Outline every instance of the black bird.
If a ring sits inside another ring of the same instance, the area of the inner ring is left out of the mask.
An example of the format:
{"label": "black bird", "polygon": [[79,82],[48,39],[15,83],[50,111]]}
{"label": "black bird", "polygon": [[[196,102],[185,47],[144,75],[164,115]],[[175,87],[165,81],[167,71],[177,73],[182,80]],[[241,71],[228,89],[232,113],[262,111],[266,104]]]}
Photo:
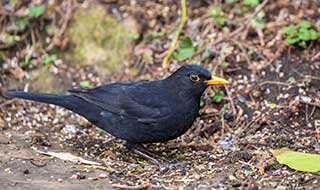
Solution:
{"label": "black bird", "polygon": [[192,125],[196,117],[200,107],[200,99],[202,94],[209,85],[224,84],[229,84],[226,80],[211,75],[208,70],[198,65],[184,65],[170,76],[166,79],[140,82],[120,82],[103,85],[89,89],[73,89],[69,90],[70,94],[54,94],[38,93],[18,91],[10,91],[4,94],[8,98],[21,98],[60,106],[72,111],[84,117],[93,124],[114,136],[126,141],[126,147],[130,150],[158,164],[158,162],[151,153],[145,150],[141,144],[145,143],[162,142],[177,138],[187,131]]}

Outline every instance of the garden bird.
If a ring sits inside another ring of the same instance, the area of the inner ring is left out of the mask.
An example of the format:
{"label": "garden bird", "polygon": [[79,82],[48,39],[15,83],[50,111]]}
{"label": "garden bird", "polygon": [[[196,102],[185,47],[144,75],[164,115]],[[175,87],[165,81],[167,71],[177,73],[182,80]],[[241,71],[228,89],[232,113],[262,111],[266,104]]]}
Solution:
{"label": "garden bird", "polygon": [[18,98],[57,105],[65,108],[82,116],[94,125],[116,137],[126,141],[126,147],[135,153],[155,163],[159,163],[152,153],[148,152],[141,144],[146,143],[163,142],[177,138],[186,132],[192,125],[197,115],[200,108],[200,99],[202,94],[209,85],[214,85],[229,84],[226,80],[212,75],[208,70],[199,65],[192,64],[182,66],[170,76],[162,80],[158,80],[135,82],[119,82],[102,85],[94,88],[86,89],[73,89],[69,90],[69,94],[56,94],[40,93],[17,91],[9,91],[3,94],[8,98]]}

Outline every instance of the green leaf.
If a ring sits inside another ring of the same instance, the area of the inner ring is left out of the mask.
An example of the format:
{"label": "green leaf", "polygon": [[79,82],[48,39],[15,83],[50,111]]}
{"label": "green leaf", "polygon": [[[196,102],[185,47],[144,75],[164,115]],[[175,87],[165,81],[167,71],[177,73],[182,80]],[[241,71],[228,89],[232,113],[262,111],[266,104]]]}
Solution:
{"label": "green leaf", "polygon": [[285,34],[290,35],[294,34],[296,31],[296,27],[292,25],[289,25],[291,26],[284,27],[281,32]]}
{"label": "green leaf", "polygon": [[265,18],[266,14],[263,10],[259,12],[256,17],[260,19],[261,19]]}
{"label": "green leaf", "polygon": [[245,177],[246,176],[248,176],[252,174],[254,172],[250,170],[244,170]]}
{"label": "green leaf", "polygon": [[296,79],[295,78],[291,76],[291,77],[288,78],[287,82],[290,82],[288,83],[292,84],[296,83]]}
{"label": "green leaf", "polygon": [[316,154],[313,154],[298,152],[284,148],[282,149],[270,150],[272,154],[276,157],[277,161],[281,164],[286,165],[291,168],[295,170],[307,172],[319,172],[320,170],[320,155]]}
{"label": "green leaf", "polygon": [[136,40],[140,38],[140,34],[136,33],[129,33],[128,36],[129,39]]}
{"label": "green leaf", "polygon": [[230,174],[228,176],[229,180],[236,180],[234,181],[238,180],[234,175]]}
{"label": "green leaf", "polygon": [[180,61],[182,61],[186,59],[190,58],[195,54],[196,50],[196,49],[193,45],[192,41],[189,37],[185,37],[180,40],[180,49],[176,52],[173,54],[174,58]]}
{"label": "green leaf", "polygon": [[178,53],[174,53],[174,58],[180,61],[182,61],[192,57],[195,53],[195,49],[193,48],[183,48],[185,49],[180,49]]}
{"label": "green leaf", "polygon": [[275,103],[271,103],[266,105],[268,106],[268,107],[272,109],[276,108],[278,105]]}
{"label": "green leaf", "polygon": [[136,172],[136,168],[130,168],[129,171],[129,173],[133,173]]}
{"label": "green leaf", "polygon": [[30,59],[31,55],[27,54],[25,57],[24,62],[22,66],[24,67],[28,67],[30,64]]}
{"label": "green leaf", "polygon": [[301,28],[307,29],[311,28],[311,23],[307,21],[302,21],[304,22],[299,23],[298,27]]}
{"label": "green leaf", "polygon": [[230,3],[229,4],[237,2],[239,0],[226,0],[226,3]]}
{"label": "green leaf", "polygon": [[143,166],[146,165],[146,161],[138,159],[137,162],[139,164]]}
{"label": "green leaf", "polygon": [[256,29],[260,29],[264,28],[265,24],[264,20],[262,19],[261,19],[254,17],[250,22],[252,27]]}
{"label": "green leaf", "polygon": [[258,4],[259,6],[260,0],[243,0],[244,5],[252,7],[256,7]]}
{"label": "green leaf", "polygon": [[221,25],[225,25],[227,19],[223,16],[222,15],[222,9],[219,7],[215,7],[211,10],[213,11],[210,11],[208,15],[213,17],[214,21],[218,24]]}
{"label": "green leaf", "polygon": [[47,65],[50,63],[55,61],[56,59],[57,61],[58,56],[55,54],[53,54],[49,56],[46,56],[44,60],[44,64]]}
{"label": "green leaf", "polygon": [[18,18],[20,19],[16,20],[15,25],[17,26],[17,30],[19,31],[23,31],[28,27],[29,23],[27,19],[25,18]]}
{"label": "green leaf", "polygon": [[320,37],[320,35],[318,38],[318,33],[314,30],[310,30],[310,40],[318,40]]}
{"label": "green leaf", "polygon": [[225,17],[221,16],[218,16],[214,17],[215,22],[220,25],[222,25],[222,26],[226,24],[227,19]]}
{"label": "green leaf", "polygon": [[230,63],[229,62],[225,62],[221,64],[222,69],[227,69],[225,68],[229,67]]}
{"label": "green leaf", "polygon": [[298,37],[294,37],[290,38],[286,38],[285,42],[290,45],[294,44],[300,41],[300,38]]}
{"label": "green leaf", "polygon": [[179,159],[185,159],[185,155],[181,153],[180,153],[176,155],[176,158]]}
{"label": "green leaf", "polygon": [[36,6],[31,5],[29,8],[28,13],[29,17],[33,17],[35,18],[40,16],[45,13],[46,7],[44,5]]}
{"label": "green leaf", "polygon": [[215,16],[220,16],[222,12],[222,11],[221,7],[214,7],[212,11],[212,15]]}
{"label": "green leaf", "polygon": [[103,134],[106,132],[104,130],[100,128],[96,128],[98,132],[98,133]]}
{"label": "green leaf", "polygon": [[80,83],[80,87],[83,88],[89,88],[90,86],[90,82],[88,81],[81,81]]}
{"label": "green leaf", "polygon": [[310,31],[307,29],[303,28],[299,30],[299,35],[298,35],[301,40],[305,41],[309,41],[311,38]]}
{"label": "green leaf", "polygon": [[191,38],[187,37],[185,37],[181,39],[180,42],[180,47],[181,49],[188,48],[193,48],[193,44]]}
{"label": "green leaf", "polygon": [[222,100],[223,96],[223,92],[221,91],[216,91],[213,97],[213,99],[216,103],[220,103]]}
{"label": "green leaf", "polygon": [[153,32],[152,34],[151,32],[151,37],[154,38],[156,38],[164,36],[166,34],[163,32]]}
{"label": "green leaf", "polygon": [[306,48],[306,42],[304,41],[300,41],[298,44],[300,47],[305,48]]}

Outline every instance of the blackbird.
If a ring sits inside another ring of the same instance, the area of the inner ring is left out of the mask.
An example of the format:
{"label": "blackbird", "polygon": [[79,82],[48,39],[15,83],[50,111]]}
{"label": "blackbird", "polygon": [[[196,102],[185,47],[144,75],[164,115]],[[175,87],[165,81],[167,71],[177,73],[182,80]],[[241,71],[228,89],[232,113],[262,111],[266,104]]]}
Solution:
{"label": "blackbird", "polygon": [[162,142],[177,138],[187,131],[192,125],[198,113],[200,106],[200,99],[202,94],[209,85],[228,84],[226,80],[211,75],[209,71],[201,66],[200,65],[184,65],[171,75],[163,80],[159,80],[136,82],[119,82],[102,85],[91,89],[73,89],[69,90],[69,94],[56,94],[38,93],[18,91],[8,91],[4,95],[9,98],[19,98],[61,106],[84,117],[93,124],[116,137],[125,140],[127,148],[137,154],[155,163],[159,163],[155,155],[147,151],[141,144],[145,143]]}

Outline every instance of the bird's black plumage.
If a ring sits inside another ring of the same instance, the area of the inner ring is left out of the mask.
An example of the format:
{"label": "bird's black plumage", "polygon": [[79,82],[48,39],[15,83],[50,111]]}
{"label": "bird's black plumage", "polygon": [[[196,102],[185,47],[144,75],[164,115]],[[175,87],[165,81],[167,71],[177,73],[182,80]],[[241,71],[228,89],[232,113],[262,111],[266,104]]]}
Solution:
{"label": "bird's black plumage", "polygon": [[[183,66],[166,79],[141,82],[113,83],[100,86],[90,89],[71,89],[69,95],[34,93],[15,91],[9,91],[4,96],[25,99],[57,105],[70,110],[84,117],[98,127],[106,131],[114,136],[133,144],[168,141],[181,135],[189,129],[194,121],[199,110],[200,99],[202,94],[207,87],[206,81],[211,79],[211,75],[209,71],[198,65],[187,65]],[[198,76],[198,78],[191,80],[190,76]]]}

